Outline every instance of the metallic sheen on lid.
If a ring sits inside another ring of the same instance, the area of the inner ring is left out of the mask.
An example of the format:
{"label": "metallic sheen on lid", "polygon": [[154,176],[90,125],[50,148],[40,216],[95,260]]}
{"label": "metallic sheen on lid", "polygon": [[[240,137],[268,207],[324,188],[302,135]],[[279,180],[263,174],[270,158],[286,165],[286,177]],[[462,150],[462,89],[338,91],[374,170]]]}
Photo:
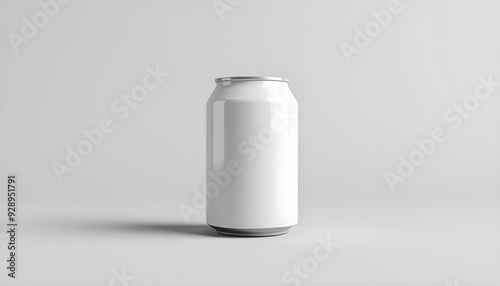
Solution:
{"label": "metallic sheen on lid", "polygon": [[288,84],[289,80],[287,78],[277,77],[270,77],[252,76],[237,76],[233,77],[223,77],[217,78],[215,79],[215,83],[227,81],[276,81],[287,82]]}

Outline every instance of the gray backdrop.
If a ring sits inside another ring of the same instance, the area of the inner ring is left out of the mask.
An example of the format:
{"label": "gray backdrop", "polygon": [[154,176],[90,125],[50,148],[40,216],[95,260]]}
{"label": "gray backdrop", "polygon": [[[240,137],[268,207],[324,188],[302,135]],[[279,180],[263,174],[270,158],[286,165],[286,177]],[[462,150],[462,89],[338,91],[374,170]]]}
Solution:
{"label": "gray backdrop", "polygon": [[[499,177],[500,159],[500,1],[272,1],[228,0],[206,1],[48,1],[2,1],[0,7],[0,173],[5,181],[8,173],[18,174],[18,279],[7,278],[6,183],[2,183],[0,253],[0,280],[3,285],[392,285],[498,285],[500,281]],[[290,87],[299,103],[299,225],[286,235],[272,238],[243,239],[220,237],[205,226],[204,208],[198,208],[197,190],[203,190],[205,159],[205,104],[214,87],[215,77],[235,75],[281,76],[290,78]],[[84,132],[100,127],[108,131],[89,148]],[[76,150],[79,145],[88,155],[67,165],[67,147]],[[338,244],[332,254],[324,247],[320,260],[315,250],[329,240]],[[198,211],[185,220],[179,210],[184,206]],[[144,89],[143,78],[147,76],[150,89]],[[132,92],[141,100],[127,99]]]}

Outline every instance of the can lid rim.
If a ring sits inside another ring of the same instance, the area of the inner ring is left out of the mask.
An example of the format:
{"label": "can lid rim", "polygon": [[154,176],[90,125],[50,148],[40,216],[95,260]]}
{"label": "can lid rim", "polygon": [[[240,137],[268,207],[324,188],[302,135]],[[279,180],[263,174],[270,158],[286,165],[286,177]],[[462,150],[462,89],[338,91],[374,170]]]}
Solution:
{"label": "can lid rim", "polygon": [[226,81],[274,81],[289,82],[289,79],[281,77],[274,77],[254,76],[235,76],[231,77],[223,77],[217,78],[215,79],[215,83]]}

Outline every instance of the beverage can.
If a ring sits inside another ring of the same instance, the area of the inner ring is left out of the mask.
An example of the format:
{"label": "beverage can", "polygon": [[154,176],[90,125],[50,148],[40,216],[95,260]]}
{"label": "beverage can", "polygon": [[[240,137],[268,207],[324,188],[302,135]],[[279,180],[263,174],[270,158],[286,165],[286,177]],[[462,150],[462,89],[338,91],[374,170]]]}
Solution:
{"label": "beverage can", "polygon": [[239,76],[217,78],[215,89],[207,103],[206,179],[207,223],[221,234],[236,236],[271,236],[285,233],[298,222],[298,105],[288,86],[288,79],[278,77]]}

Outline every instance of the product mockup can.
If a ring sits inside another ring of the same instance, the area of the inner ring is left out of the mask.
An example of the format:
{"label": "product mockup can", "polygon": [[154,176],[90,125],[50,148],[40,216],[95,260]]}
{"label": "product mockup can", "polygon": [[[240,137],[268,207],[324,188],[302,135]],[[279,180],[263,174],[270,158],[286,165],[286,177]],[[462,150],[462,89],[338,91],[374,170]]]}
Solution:
{"label": "product mockup can", "polygon": [[207,223],[221,234],[237,236],[269,236],[282,234],[298,222],[298,109],[297,102],[289,89],[287,79],[278,77],[239,76],[216,78],[216,87],[207,103],[207,160],[206,173]]}

